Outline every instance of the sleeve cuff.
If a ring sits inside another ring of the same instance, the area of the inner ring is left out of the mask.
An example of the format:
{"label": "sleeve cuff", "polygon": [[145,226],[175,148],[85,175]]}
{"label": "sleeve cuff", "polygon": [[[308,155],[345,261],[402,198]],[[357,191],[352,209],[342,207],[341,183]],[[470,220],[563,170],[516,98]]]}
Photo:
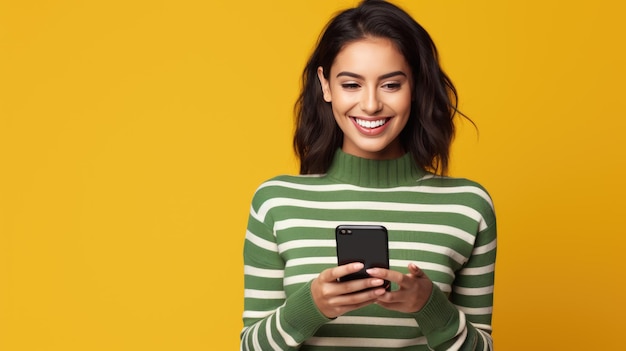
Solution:
{"label": "sleeve cuff", "polygon": [[448,328],[451,324],[455,324],[459,317],[457,308],[449,301],[447,297],[439,288],[435,283],[433,287],[431,295],[429,299],[422,309],[413,315],[416,320],[424,335],[427,336],[435,331]]}
{"label": "sleeve cuff", "polygon": [[332,320],[322,314],[314,303],[311,293],[311,282],[309,282],[287,298],[284,306],[282,318],[286,323],[285,327],[288,326],[292,330],[285,330],[288,334],[297,335],[304,340],[314,335],[318,328]]}

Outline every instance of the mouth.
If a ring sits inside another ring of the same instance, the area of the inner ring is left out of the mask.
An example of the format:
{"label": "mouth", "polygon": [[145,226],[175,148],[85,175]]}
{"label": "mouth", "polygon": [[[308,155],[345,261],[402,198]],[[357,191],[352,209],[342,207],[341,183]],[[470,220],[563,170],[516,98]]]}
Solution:
{"label": "mouth", "polygon": [[388,122],[390,118],[385,118],[374,120],[369,120],[361,119],[354,117],[353,118],[354,122],[361,127],[367,129],[374,129],[379,128],[383,126]]}

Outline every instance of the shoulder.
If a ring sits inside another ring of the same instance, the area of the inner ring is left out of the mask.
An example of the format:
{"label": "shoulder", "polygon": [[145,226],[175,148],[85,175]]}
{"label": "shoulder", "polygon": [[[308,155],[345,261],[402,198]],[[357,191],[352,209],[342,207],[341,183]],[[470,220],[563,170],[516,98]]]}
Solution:
{"label": "shoulder", "polygon": [[320,184],[322,179],[323,179],[323,175],[279,175],[263,181],[257,188],[255,192],[277,190],[287,188],[306,188],[307,186],[318,185]]}
{"label": "shoulder", "polygon": [[253,197],[252,204],[253,207],[258,207],[263,203],[273,198],[282,197],[294,197],[298,193],[304,191],[310,191],[317,185],[321,185],[323,177],[322,175],[278,175],[262,182],[256,189]]}
{"label": "shoulder", "polygon": [[479,183],[471,179],[445,176],[438,176],[430,175],[423,178],[418,181],[418,187],[423,191],[430,192],[434,194],[440,194],[449,201],[459,202],[462,204],[473,207],[477,209],[483,209],[488,208],[493,212],[494,207],[493,200],[486,188]]}

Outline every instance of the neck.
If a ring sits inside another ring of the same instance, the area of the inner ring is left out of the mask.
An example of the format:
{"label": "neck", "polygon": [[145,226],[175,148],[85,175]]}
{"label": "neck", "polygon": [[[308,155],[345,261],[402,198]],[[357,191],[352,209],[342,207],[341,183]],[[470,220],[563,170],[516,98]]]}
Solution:
{"label": "neck", "polygon": [[366,187],[380,188],[411,185],[415,185],[416,181],[428,173],[417,167],[410,154],[406,154],[394,159],[386,159],[382,160],[362,158],[348,154],[339,149],[336,152],[331,166],[326,175],[345,183]]}

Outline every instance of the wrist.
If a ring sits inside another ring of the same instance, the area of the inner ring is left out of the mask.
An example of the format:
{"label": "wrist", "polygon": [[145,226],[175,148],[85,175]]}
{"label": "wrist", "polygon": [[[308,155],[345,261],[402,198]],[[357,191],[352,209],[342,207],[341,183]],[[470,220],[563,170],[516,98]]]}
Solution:
{"label": "wrist", "polygon": [[420,284],[420,293],[418,297],[418,308],[415,313],[420,312],[427,304],[431,299],[433,292],[433,285],[434,285],[430,279],[426,277],[420,279],[419,286]]}

